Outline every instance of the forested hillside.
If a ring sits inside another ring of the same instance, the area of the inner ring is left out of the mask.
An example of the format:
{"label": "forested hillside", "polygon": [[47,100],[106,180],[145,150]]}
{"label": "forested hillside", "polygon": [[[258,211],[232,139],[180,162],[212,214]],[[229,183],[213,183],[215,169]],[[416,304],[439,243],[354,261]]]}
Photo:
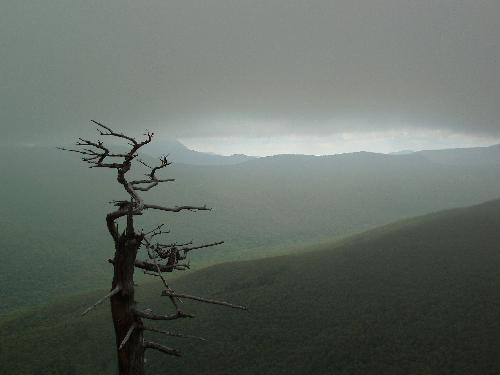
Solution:
{"label": "forested hillside", "polygon": [[[147,374],[163,374],[168,366],[170,372],[181,374],[268,374],[346,374],[359,373],[382,374],[496,374],[500,365],[497,349],[500,303],[498,292],[500,285],[498,244],[500,240],[500,200],[473,207],[442,212],[389,225],[345,240],[309,247],[304,254],[252,261],[227,263],[196,272],[172,283],[175,289],[247,304],[249,312],[228,310],[210,305],[188,305],[188,310],[196,312],[196,318],[178,323],[162,323],[162,327],[207,337],[208,342],[190,342],[182,339],[157,336],[156,340],[182,349],[184,356],[180,359],[147,352]],[[0,360],[2,374],[113,374],[115,366],[112,328],[107,307],[103,306],[84,318],[79,315],[82,309],[99,297],[103,291],[64,299],[47,307],[9,315],[0,322]],[[169,305],[159,297],[159,283],[140,285],[140,305],[160,311]]]}
{"label": "forested hillside", "polygon": [[[170,215],[147,214],[142,220],[145,229],[164,221],[171,232],[171,240],[227,241],[223,246],[194,254],[193,261],[203,263],[252,258],[263,253],[252,249],[279,246],[284,253],[290,245],[348,235],[399,219],[447,208],[472,204],[499,197],[500,164],[470,165],[447,165],[432,162],[419,155],[393,156],[369,153],[356,153],[321,157],[294,155],[284,155],[253,160],[234,166],[200,166],[173,164],[163,175],[178,179],[145,196],[149,201],[168,205],[205,203],[214,208],[213,212],[185,213]],[[44,303],[58,296],[108,285],[110,267],[107,260],[114,251],[103,220],[112,200],[123,198],[113,175],[106,170],[88,169],[73,155],[50,148],[3,148],[0,160],[3,182],[0,251],[3,260],[0,266],[2,311],[35,303]]]}

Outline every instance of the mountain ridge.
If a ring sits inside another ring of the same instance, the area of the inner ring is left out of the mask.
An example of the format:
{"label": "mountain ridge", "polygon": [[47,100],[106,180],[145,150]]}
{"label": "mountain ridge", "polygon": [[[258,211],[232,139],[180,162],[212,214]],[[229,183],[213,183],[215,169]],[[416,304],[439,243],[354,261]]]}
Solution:
{"label": "mountain ridge", "polygon": [[[500,197],[496,187],[500,185],[500,165],[447,165],[431,162],[420,156],[393,156],[365,153],[319,157],[297,156],[282,156],[257,159],[236,165],[212,166],[172,165],[161,175],[178,180],[173,184],[166,184],[146,197],[148,201],[174,205],[179,204],[208,205],[215,209],[211,212],[178,214],[174,217],[151,214],[139,220],[144,229],[165,220],[177,240],[208,242],[224,240],[226,244],[210,252],[201,252],[193,257],[194,264],[253,258],[252,250],[280,246],[284,252],[291,245],[349,235],[403,218],[443,209],[473,204]],[[2,206],[0,248],[0,282],[2,286],[2,311],[28,304],[37,303],[78,290],[94,289],[108,282],[109,266],[106,261],[113,249],[103,221],[109,207],[107,202],[121,198],[123,194],[115,181],[115,176],[107,170],[84,168],[76,156],[50,149],[33,148],[17,150],[1,148],[0,169],[5,182],[1,189],[5,199]],[[28,267],[34,271],[23,276],[15,270]],[[35,292],[31,286],[34,282],[39,286]]]}

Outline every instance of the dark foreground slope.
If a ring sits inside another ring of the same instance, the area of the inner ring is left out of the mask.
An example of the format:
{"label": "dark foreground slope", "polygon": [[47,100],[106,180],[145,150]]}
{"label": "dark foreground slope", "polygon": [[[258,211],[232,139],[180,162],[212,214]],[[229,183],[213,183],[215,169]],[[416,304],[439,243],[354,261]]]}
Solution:
{"label": "dark foreground slope", "polygon": [[[198,318],[179,324],[162,324],[170,329],[206,336],[210,342],[191,342],[160,336],[155,340],[183,349],[184,357],[180,359],[148,353],[148,374],[497,374],[500,363],[498,359],[500,267],[500,200],[469,208],[452,210],[398,223],[368,232],[341,243],[319,245],[310,252],[299,255],[219,265],[191,275],[174,283],[176,290],[223,298],[250,306],[249,312],[230,311],[212,306],[188,305],[187,309],[196,311]],[[98,295],[86,295],[65,300],[43,309],[12,315],[0,324],[0,357],[2,374],[112,374],[114,370],[111,324],[106,306],[82,319],[77,313]],[[159,291],[150,285],[144,285],[142,294],[143,306],[158,309],[169,304],[155,297]]]}

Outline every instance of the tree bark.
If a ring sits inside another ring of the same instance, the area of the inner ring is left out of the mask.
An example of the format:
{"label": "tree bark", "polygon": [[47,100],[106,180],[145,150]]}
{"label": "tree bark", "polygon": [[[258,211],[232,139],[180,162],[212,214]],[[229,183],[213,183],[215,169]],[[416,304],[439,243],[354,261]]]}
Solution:
{"label": "tree bark", "polygon": [[137,252],[141,244],[141,237],[134,232],[131,217],[129,217],[126,232],[120,235],[115,244],[114,269],[114,276],[111,288],[120,287],[121,291],[110,298],[111,309],[115,332],[119,374],[122,375],[144,375],[144,353],[142,320],[134,314],[135,301],[134,296],[134,266]]}

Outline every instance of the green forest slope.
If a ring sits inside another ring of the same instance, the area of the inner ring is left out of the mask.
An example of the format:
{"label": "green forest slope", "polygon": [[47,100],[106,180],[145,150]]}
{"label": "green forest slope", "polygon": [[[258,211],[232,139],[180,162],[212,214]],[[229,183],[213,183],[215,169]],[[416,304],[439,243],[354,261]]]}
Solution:
{"label": "green forest slope", "polygon": [[[490,162],[484,165],[461,163],[450,165],[432,162],[420,155],[393,156],[369,153],[356,153],[321,157],[297,155],[284,155],[252,160],[238,165],[212,166],[174,165],[165,170],[165,177],[175,177],[178,181],[160,187],[146,196],[147,201],[167,205],[188,204],[199,205],[205,203],[215,209],[210,212],[143,215],[138,227],[151,228],[153,224],[166,223],[172,234],[166,241],[226,241],[225,245],[193,254],[194,264],[248,259],[256,256],[254,249],[280,246],[283,253],[292,245],[349,235],[404,218],[449,208],[475,204],[500,197],[500,156],[497,164]],[[0,150],[0,159],[2,207],[0,218],[0,283],[1,313],[27,305],[52,301],[55,297],[106,286],[109,282],[110,267],[106,260],[112,255],[113,247],[104,223],[105,214],[110,208],[107,202],[124,197],[111,170],[87,169],[75,155],[51,149],[5,147]],[[474,160],[480,160],[474,152]]]}
{"label": "green forest slope", "polygon": [[[401,222],[370,231],[339,243],[324,244],[309,248],[310,252],[254,261],[227,263],[211,267],[174,281],[173,286],[177,291],[224,299],[249,305],[249,312],[229,310],[211,305],[188,305],[185,309],[196,312],[197,318],[184,322],[161,324],[165,328],[205,336],[209,342],[195,342],[158,336],[154,340],[182,349],[184,356],[179,359],[147,352],[147,374],[496,374],[500,365],[497,346],[500,333],[500,273],[500,201],[493,201],[474,207],[447,211]],[[113,336],[108,308],[103,306],[83,319],[78,314],[105,291],[63,299],[54,305],[6,316],[0,323],[0,361],[2,374],[114,374]],[[159,285],[155,283],[140,286],[142,306],[160,310],[170,304],[159,296]]]}

